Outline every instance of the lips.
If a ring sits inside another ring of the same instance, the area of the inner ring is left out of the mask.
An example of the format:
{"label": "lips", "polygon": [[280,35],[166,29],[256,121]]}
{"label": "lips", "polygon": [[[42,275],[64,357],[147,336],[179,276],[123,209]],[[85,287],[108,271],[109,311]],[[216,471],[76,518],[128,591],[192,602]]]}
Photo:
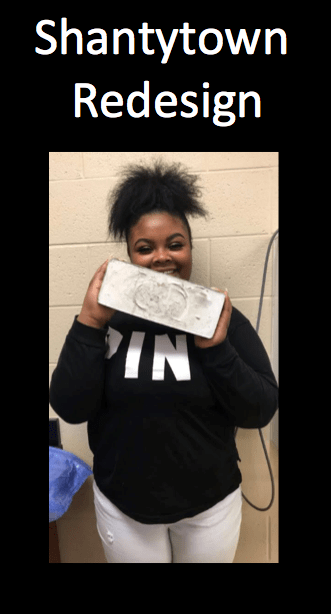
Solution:
{"label": "lips", "polygon": [[168,275],[172,275],[178,272],[178,269],[170,269],[166,270],[162,270],[164,271],[159,270],[156,272],[158,272]]}

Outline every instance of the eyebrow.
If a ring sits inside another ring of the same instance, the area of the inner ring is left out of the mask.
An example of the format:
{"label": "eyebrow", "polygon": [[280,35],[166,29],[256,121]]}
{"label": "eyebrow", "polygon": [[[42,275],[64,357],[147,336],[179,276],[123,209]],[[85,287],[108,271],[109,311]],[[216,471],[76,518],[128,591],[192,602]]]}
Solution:
{"label": "eyebrow", "polygon": [[[179,236],[183,238],[185,241],[185,236],[180,233],[175,233],[167,237],[167,241],[171,241],[172,240],[176,237]],[[139,238],[134,245],[135,247],[140,241],[144,241],[148,243],[155,243],[151,240],[146,238]]]}

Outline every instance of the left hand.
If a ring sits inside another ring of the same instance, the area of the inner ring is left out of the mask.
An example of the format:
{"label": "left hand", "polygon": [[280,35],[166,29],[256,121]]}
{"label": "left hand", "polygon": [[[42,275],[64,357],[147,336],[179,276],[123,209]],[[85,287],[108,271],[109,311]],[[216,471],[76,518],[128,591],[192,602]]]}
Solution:
{"label": "left hand", "polygon": [[[217,345],[222,343],[226,339],[228,327],[229,327],[231,318],[232,310],[232,305],[228,295],[228,291],[224,291],[225,297],[225,301],[214,335],[212,339],[208,339],[195,335],[195,343],[196,347],[203,349]],[[216,288],[211,288],[219,292],[224,292]]]}

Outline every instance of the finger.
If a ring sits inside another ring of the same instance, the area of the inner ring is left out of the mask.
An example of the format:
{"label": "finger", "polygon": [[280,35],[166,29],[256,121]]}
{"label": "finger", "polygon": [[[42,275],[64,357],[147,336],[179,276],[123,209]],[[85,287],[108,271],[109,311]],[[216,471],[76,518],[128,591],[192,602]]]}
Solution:
{"label": "finger", "polygon": [[90,283],[90,286],[93,286],[91,285],[99,282],[102,281],[106,271],[108,263],[108,260],[106,260],[97,270],[93,276]]}
{"label": "finger", "polygon": [[99,279],[103,279],[104,276],[108,266],[109,260],[107,259],[101,266],[99,270],[97,271],[99,271],[98,275]]}
{"label": "finger", "polygon": [[228,329],[230,324],[232,313],[232,305],[230,300],[227,294],[226,293],[226,297],[224,303],[222,314],[224,320],[223,320],[226,327],[226,331]]}
{"label": "finger", "polygon": [[226,287],[225,290],[222,290],[216,287],[211,287],[211,290],[218,291],[216,292],[222,293],[228,295],[228,290]]}
{"label": "finger", "polygon": [[228,291],[227,290],[224,292],[226,299],[226,301],[230,303],[231,305],[231,301],[230,300]]}
{"label": "finger", "polygon": [[105,269],[108,263],[108,259],[97,269],[96,274],[100,272],[104,267]]}

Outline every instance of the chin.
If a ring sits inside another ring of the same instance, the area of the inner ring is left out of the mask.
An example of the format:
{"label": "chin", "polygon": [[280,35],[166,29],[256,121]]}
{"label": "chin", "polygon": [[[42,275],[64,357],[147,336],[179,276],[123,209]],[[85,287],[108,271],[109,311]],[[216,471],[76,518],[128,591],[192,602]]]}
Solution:
{"label": "chin", "polygon": [[190,279],[190,275],[188,274],[182,274],[178,273],[177,275],[176,273],[176,276],[187,281],[191,280]]}

